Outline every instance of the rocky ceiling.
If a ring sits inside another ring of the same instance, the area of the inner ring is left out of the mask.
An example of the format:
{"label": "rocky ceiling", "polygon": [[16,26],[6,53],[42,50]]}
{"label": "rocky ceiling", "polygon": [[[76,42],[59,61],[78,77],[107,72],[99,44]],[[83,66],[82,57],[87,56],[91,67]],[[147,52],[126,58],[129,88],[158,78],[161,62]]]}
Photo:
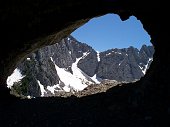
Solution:
{"label": "rocky ceiling", "polygon": [[[0,48],[0,96],[1,100],[0,105],[0,123],[10,126],[26,126],[46,126],[54,124],[58,126],[107,126],[111,124],[118,127],[122,126],[137,127],[151,127],[155,126],[160,127],[166,127],[169,123],[168,118],[170,118],[170,85],[169,81],[170,63],[170,55],[168,42],[169,40],[169,17],[168,8],[166,7],[167,3],[162,1],[152,1],[148,2],[147,0],[136,1],[130,0],[92,0],[44,0],[43,1],[37,0],[6,0],[0,2],[0,35],[1,39]],[[28,100],[19,100],[9,94],[9,91],[6,86],[6,78],[12,73],[18,62],[22,60],[29,53],[43,46],[59,42],[64,37],[68,35],[77,28],[84,24],[90,19],[94,17],[103,15],[108,13],[114,13],[119,15],[122,20],[126,20],[129,16],[134,15],[143,23],[144,28],[152,38],[151,42],[152,42],[155,48],[154,61],[145,77],[138,82],[132,84],[128,84],[122,87],[116,87],[111,89],[107,92],[86,97],[80,99],[72,97],[68,99],[55,98]],[[9,120],[9,115],[11,116]]]}

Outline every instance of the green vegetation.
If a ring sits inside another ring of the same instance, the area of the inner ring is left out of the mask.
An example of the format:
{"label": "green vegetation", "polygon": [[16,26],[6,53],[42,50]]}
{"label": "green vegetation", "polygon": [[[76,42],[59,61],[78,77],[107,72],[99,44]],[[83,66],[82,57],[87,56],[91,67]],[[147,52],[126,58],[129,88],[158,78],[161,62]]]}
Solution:
{"label": "green vegetation", "polygon": [[19,97],[23,97],[28,95],[29,80],[27,79],[29,79],[26,75],[21,81],[17,82],[13,83],[15,84],[11,87],[11,94],[12,94]]}

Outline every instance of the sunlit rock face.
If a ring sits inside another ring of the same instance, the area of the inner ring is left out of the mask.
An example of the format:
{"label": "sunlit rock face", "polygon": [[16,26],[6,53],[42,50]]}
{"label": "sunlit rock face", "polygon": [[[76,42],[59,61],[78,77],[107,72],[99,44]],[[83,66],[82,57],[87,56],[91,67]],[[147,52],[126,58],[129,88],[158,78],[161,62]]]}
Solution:
{"label": "sunlit rock face", "polygon": [[99,66],[97,70],[97,76],[101,78],[119,81],[131,82],[135,80],[139,80],[140,78],[144,76],[151,63],[153,59],[153,56],[154,50],[153,46],[149,46],[143,45],[138,51],[138,49],[131,46],[129,48],[119,49],[113,49],[105,51],[100,53],[100,59]]}
{"label": "sunlit rock face", "polygon": [[[32,96],[34,97],[55,95],[55,93],[63,91],[66,92],[72,92],[81,91],[88,86],[94,84],[102,84],[103,80],[113,80],[119,82],[131,82],[136,81],[143,77],[148,69],[152,61],[154,51],[153,46],[149,46],[143,45],[140,50],[131,46],[129,48],[117,49],[118,48],[108,50],[103,52],[97,52],[91,47],[84,43],[79,42],[73,36],[69,36],[65,38],[60,42],[43,48],[31,54],[21,62],[17,68],[21,73],[24,77],[19,81],[22,89],[23,86],[27,87],[27,91],[21,93],[27,96]],[[10,80],[14,83],[12,76],[17,77],[17,73],[14,72],[14,74],[8,78],[7,83],[10,87],[12,82],[8,82]],[[14,85],[13,89],[14,87],[18,87]]]}
{"label": "sunlit rock face", "polygon": [[[45,47],[29,55],[23,62],[19,64],[18,69],[21,71],[22,75],[27,75],[21,80],[21,84],[25,83],[25,79],[27,82],[28,92],[24,95],[29,95],[34,97],[55,95],[55,91],[56,92],[64,91],[69,92],[72,90],[76,91],[80,91],[82,90],[90,84],[94,84],[95,82],[92,78],[95,74],[96,69],[98,65],[97,60],[96,53],[94,49],[86,44],[78,42],[76,39],[71,36],[70,36],[60,41],[62,42],[58,43],[57,43],[53,45]],[[35,87],[40,89],[35,89]]]}

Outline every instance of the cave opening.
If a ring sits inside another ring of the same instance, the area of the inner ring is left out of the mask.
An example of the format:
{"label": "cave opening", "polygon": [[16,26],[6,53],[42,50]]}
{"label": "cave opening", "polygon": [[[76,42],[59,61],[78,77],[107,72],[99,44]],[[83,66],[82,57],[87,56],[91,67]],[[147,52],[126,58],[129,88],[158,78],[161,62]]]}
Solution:
{"label": "cave opening", "polygon": [[87,23],[75,31],[67,37],[61,40],[61,42],[42,48],[31,54],[20,63],[11,76],[8,77],[7,82],[9,88],[11,88],[11,94],[24,98],[45,97],[57,96],[64,97],[68,97],[72,95],[79,97],[94,94],[101,92],[106,92],[110,88],[124,83],[135,82],[145,75],[153,60],[154,49],[150,42],[150,37],[143,28],[142,23],[133,16],[131,16],[127,21],[122,21],[118,15],[112,14],[107,14],[107,15],[99,17],[92,19]]}

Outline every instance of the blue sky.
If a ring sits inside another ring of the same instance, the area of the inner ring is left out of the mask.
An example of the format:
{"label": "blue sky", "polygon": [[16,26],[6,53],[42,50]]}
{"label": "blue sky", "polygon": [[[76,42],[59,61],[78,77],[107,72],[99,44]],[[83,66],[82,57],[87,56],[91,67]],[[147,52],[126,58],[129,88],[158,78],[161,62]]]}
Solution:
{"label": "blue sky", "polygon": [[118,15],[114,14],[109,14],[96,18],[91,19],[90,21],[76,30],[70,35],[74,36],[78,41],[85,43],[86,43],[91,46],[97,51],[104,51],[113,48],[126,48],[130,46],[133,46],[139,49],[140,49],[143,44],[150,45],[151,45],[150,41],[150,37],[147,33],[143,28],[142,24],[136,17],[132,16],[127,20],[126,21],[122,21]]}

